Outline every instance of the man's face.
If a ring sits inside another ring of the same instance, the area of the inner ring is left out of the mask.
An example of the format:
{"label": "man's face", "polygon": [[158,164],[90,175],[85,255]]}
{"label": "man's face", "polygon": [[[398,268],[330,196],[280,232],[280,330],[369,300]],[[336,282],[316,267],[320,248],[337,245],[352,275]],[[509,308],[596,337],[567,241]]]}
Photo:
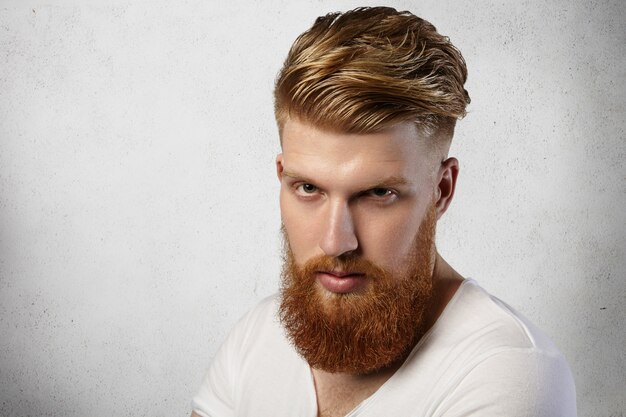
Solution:
{"label": "man's face", "polygon": [[281,180],[281,204],[286,242],[280,314],[282,323],[295,346],[311,366],[331,372],[369,373],[396,363],[406,355],[425,329],[425,316],[433,298],[432,276],[436,214],[431,183],[432,177],[423,143],[417,136],[417,130],[410,124],[399,125],[385,132],[371,135],[347,135],[324,132],[298,122],[289,122],[283,130],[283,153],[277,160],[278,173]]}
{"label": "man's face", "polygon": [[[434,167],[426,141],[412,123],[401,123],[384,132],[369,134],[344,134],[325,131],[295,120],[288,120],[283,127],[282,140],[283,153],[277,157],[277,169],[281,184],[280,200],[282,219],[296,263],[302,265],[308,260],[320,255],[338,257],[348,254],[357,255],[394,274],[402,273],[407,267],[407,259],[419,227],[433,199],[434,189]],[[369,283],[356,277],[344,277],[321,273],[318,279],[323,290],[330,294],[357,292]]]}

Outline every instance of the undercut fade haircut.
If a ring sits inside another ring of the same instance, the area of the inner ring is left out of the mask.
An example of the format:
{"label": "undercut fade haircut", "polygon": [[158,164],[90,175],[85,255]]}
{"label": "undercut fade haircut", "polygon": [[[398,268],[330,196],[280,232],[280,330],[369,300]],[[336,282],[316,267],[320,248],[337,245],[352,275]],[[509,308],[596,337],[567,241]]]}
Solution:
{"label": "undercut fade haircut", "polygon": [[467,77],[466,64],[459,50],[452,45],[447,37],[440,35],[432,24],[406,11],[399,12],[389,7],[356,8],[344,13],[331,13],[317,18],[312,27],[296,39],[277,78],[274,93],[276,118],[280,133],[287,119],[294,118],[325,129],[349,133],[370,133],[380,131],[398,123],[412,121],[425,132],[432,133],[441,129],[453,132],[456,120],[465,116],[470,99],[464,87]]}

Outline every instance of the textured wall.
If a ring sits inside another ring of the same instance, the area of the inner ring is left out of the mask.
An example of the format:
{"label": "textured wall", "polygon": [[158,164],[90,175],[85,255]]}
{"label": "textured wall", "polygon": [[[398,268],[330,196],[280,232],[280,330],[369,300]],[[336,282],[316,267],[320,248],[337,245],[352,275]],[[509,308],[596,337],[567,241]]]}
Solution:
{"label": "textured wall", "polygon": [[[0,0],[0,416],[187,416],[189,402],[216,348],[236,319],[259,298],[276,290],[279,267],[277,183],[272,162],[278,149],[272,117],[271,85],[291,41],[321,13],[354,7],[360,3],[340,1],[293,2],[274,0],[261,2],[151,1],[121,2]],[[626,77],[626,6],[619,1],[500,2],[410,1],[388,2],[429,19],[463,51],[470,69],[469,90],[473,100],[468,117],[460,123],[452,152],[463,166],[456,200],[439,227],[439,248],[455,267],[530,317],[553,337],[571,363],[578,390],[579,415],[587,417],[622,417],[626,412],[626,306],[626,228],[625,110]]]}

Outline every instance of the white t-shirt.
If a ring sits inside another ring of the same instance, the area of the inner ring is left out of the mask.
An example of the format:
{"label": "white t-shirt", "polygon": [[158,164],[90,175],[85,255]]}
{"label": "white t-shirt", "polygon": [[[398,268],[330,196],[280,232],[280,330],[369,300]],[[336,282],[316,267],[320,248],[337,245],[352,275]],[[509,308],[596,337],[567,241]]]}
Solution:
{"label": "white t-shirt", "polygon": [[[465,280],[434,325],[415,347],[400,369],[372,395],[357,406],[345,417],[441,417],[479,416],[486,417],[576,417],[575,389],[570,370],[562,355],[545,335],[503,302],[489,295],[472,280]],[[228,417],[235,416],[258,417],[317,417],[316,395],[310,367],[296,352],[285,335],[277,317],[278,298],[274,296],[264,300],[254,309],[242,318],[217,353],[193,402],[193,410],[202,417]]]}

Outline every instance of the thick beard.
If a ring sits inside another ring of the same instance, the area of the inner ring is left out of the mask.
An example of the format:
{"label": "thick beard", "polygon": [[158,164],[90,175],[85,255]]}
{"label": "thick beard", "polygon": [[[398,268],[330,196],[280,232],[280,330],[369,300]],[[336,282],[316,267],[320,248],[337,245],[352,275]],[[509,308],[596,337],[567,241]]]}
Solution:
{"label": "thick beard", "polygon": [[[432,278],[435,255],[434,237],[436,220],[434,207],[430,207],[416,235],[404,273],[395,276],[367,260],[357,256],[337,257],[320,256],[307,261],[302,267],[296,264],[285,233],[285,256],[282,274],[281,297],[279,316],[289,338],[300,355],[314,368],[335,373],[368,374],[398,364],[404,360],[427,329],[426,317],[433,298],[433,285]],[[334,294],[327,291],[316,281],[316,271],[333,269],[365,272],[367,283],[364,290],[356,293]]]}

